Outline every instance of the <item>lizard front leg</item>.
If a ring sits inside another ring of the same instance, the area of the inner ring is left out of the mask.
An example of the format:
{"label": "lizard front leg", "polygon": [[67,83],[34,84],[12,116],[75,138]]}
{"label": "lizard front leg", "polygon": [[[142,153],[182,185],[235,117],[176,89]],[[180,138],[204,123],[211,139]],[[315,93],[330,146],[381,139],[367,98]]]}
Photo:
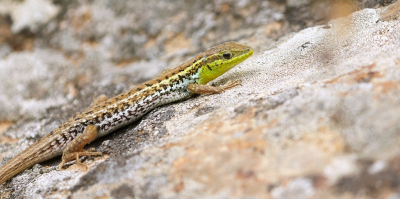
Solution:
{"label": "lizard front leg", "polygon": [[207,85],[197,84],[190,84],[187,86],[187,90],[192,93],[201,94],[213,94],[220,93],[225,90],[232,88],[236,86],[241,85],[241,81],[239,80],[237,80],[233,82],[229,81],[224,85],[216,87],[216,86]]}

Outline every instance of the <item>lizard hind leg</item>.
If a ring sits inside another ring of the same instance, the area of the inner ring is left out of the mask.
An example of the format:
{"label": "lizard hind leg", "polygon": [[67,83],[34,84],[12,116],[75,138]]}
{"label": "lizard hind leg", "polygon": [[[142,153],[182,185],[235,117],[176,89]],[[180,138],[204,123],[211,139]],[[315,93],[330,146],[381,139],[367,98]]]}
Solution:
{"label": "lizard hind leg", "polygon": [[[94,152],[93,153],[94,149],[91,149],[87,151],[83,151],[84,146],[88,143],[89,143],[95,139],[96,139],[97,134],[97,130],[96,126],[92,125],[88,125],[83,133],[79,135],[69,143],[66,147],[63,152],[62,159],[62,161],[59,166],[59,169],[62,170],[62,168],[65,163],[74,159],[76,159],[77,166],[78,165],[83,165],[87,169],[85,165],[80,162],[79,157],[81,156],[102,155],[102,153],[100,152]],[[109,100],[107,96],[103,94],[93,99],[92,103],[90,104],[89,109],[94,107],[102,103],[107,100]]]}
{"label": "lizard hind leg", "polygon": [[107,99],[108,101],[108,97],[105,95],[103,94],[99,96],[93,99],[93,100],[89,107],[90,108],[94,107],[106,101]]}
{"label": "lizard hind leg", "polygon": [[[59,169],[62,170],[62,168],[65,163],[74,159],[76,159],[77,165],[83,165],[80,161],[79,158],[81,156],[98,156],[103,154],[100,152],[93,152],[93,150],[83,151],[84,146],[89,143],[96,139],[97,135],[97,127],[94,125],[88,125],[82,134],[79,135],[69,143],[66,147],[63,152],[62,159],[62,161],[59,166]],[[87,168],[84,164],[86,170]]]}

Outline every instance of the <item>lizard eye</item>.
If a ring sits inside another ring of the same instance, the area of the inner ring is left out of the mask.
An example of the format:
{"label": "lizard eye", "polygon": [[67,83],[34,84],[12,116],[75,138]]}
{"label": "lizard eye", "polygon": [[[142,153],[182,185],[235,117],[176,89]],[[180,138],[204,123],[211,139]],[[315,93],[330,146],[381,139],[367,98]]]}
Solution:
{"label": "lizard eye", "polygon": [[226,59],[230,59],[232,56],[233,55],[229,52],[225,52],[227,53],[223,53],[223,58]]}

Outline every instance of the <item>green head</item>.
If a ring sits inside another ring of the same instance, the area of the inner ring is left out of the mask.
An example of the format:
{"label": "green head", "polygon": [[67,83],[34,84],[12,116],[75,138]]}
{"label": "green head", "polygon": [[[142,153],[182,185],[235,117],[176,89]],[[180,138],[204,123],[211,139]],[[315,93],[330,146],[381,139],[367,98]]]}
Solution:
{"label": "green head", "polygon": [[227,42],[222,44],[215,46],[209,49],[205,52],[199,55],[203,57],[197,61],[202,65],[199,71],[199,78],[197,83],[201,84],[205,84],[223,74],[252,55],[254,50],[250,47],[234,42]]}

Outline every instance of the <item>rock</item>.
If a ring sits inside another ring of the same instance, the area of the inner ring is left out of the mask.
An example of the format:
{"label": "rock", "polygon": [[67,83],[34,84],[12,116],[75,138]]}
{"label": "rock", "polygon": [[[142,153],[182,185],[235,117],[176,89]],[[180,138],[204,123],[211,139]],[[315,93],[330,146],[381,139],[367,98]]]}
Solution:
{"label": "rock", "polygon": [[[233,79],[241,79],[242,85],[219,94],[200,96],[156,108],[137,122],[90,144],[88,148],[93,147],[108,155],[88,158],[84,162],[90,168],[86,173],[73,163],[66,164],[66,170],[58,171],[59,158],[34,166],[0,186],[0,193],[6,198],[94,198],[99,197],[122,198],[387,198],[399,197],[400,117],[400,25],[398,16],[400,1],[387,6],[363,9],[320,25],[313,21],[308,21],[309,27],[289,24],[284,11],[285,5],[271,0],[262,9],[247,13],[252,7],[251,3],[206,3],[199,5],[183,4],[182,12],[203,6],[203,13],[177,13],[153,24],[160,16],[152,10],[143,19],[135,19],[137,13],[129,14],[130,9],[137,9],[133,3],[115,1],[107,3],[97,1],[92,3],[71,3],[71,8],[53,31],[46,25],[43,34],[49,34],[50,41],[36,37],[34,51],[8,52],[0,62],[2,84],[0,88],[0,120],[17,122],[7,130],[1,133],[0,152],[4,162],[88,105],[94,97],[104,93],[111,96],[124,91],[145,80],[152,78],[171,65],[176,65],[203,49],[199,44],[204,38],[206,46],[225,30],[232,30],[226,37],[254,47],[256,53],[250,58],[211,83],[219,85]],[[241,27],[248,18],[251,23],[246,28],[222,27],[221,17]],[[186,16],[193,16],[193,36],[183,28]],[[179,9],[168,2],[158,6],[166,8],[165,16],[170,16]],[[290,2],[290,8],[308,6],[308,1]],[[179,47],[167,46],[182,41]],[[175,24],[163,27],[171,19]],[[176,27],[177,33],[172,33],[170,27]],[[127,32],[114,32],[125,27]],[[133,61],[142,56],[147,58],[140,61]],[[153,1],[143,6],[144,11]],[[136,49],[146,48],[138,54]],[[300,32],[290,32],[300,27]],[[264,17],[272,15],[276,17],[271,19]],[[50,50],[58,47],[59,51]]]}

